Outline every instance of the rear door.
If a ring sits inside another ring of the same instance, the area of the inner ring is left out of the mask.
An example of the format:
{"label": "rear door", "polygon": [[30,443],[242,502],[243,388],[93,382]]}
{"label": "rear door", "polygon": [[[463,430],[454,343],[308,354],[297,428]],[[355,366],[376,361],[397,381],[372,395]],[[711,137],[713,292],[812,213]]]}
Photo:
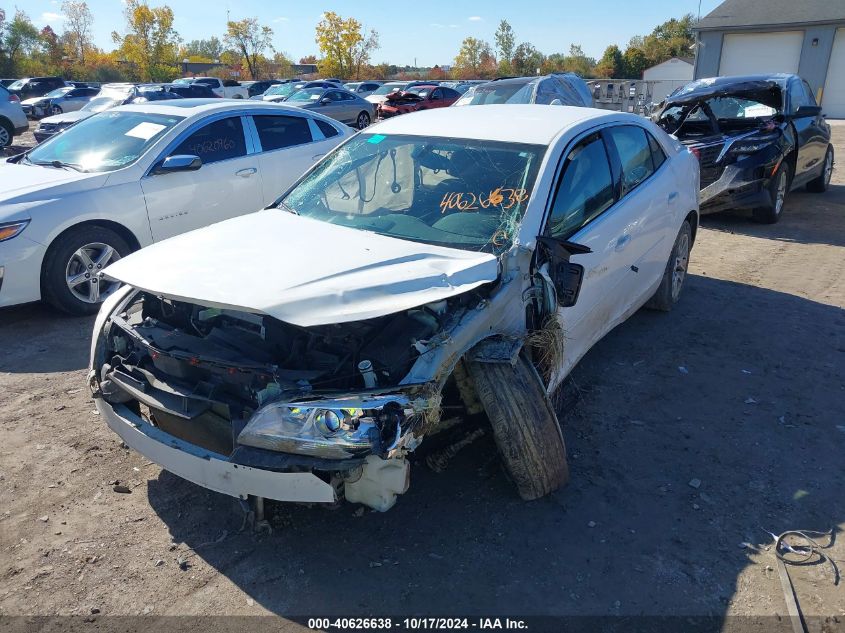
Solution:
{"label": "rear door", "polygon": [[154,240],[159,240],[236,216],[256,211],[264,206],[259,161],[245,135],[244,122],[241,116],[229,116],[202,123],[162,156],[157,165],[168,155],[197,155],[203,160],[200,170],[156,175],[152,172],[141,180]]}
{"label": "rear door", "polygon": [[[813,116],[804,116],[800,118],[793,118],[792,122],[795,128],[798,144],[796,166],[796,172],[793,176],[793,186],[797,186],[815,177],[822,165],[828,143],[826,132],[822,126],[823,120],[820,114]],[[798,78],[793,78],[790,82],[788,88],[788,112],[794,115],[800,106],[816,106],[815,99],[808,87]]]}
{"label": "rear door", "polygon": [[256,149],[261,173],[263,204],[268,205],[275,201],[290,185],[327,151],[324,145],[325,138],[308,115],[283,114],[257,114],[250,117],[258,141]]}

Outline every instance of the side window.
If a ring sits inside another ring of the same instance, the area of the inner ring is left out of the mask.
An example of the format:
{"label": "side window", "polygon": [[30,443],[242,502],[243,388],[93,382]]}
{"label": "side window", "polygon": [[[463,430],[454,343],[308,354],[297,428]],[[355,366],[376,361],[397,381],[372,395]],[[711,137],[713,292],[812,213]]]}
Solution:
{"label": "side window", "polygon": [[810,105],[806,100],[806,97],[802,83],[799,81],[794,81],[789,84],[790,108],[790,113],[795,113],[801,105]]}
{"label": "side window", "polygon": [[547,233],[554,237],[565,239],[572,235],[585,225],[611,207],[615,201],[613,181],[607,154],[602,138],[594,135],[574,148],[567,157],[562,177],[559,182],[554,199]]}
{"label": "side window", "polygon": [[656,172],[666,159],[665,152],[655,138],[650,133],[646,132],[646,134],[651,149],[651,153],[654,169]]}
{"label": "side window", "polygon": [[266,115],[268,116],[254,116],[253,119],[256,127],[263,151],[271,151],[312,142],[312,137],[307,119],[303,117]]}
{"label": "side window", "polygon": [[204,164],[240,157],[246,155],[246,147],[242,123],[240,117],[231,117],[211,122],[194,132],[170,154],[185,154],[199,156]]}
{"label": "side window", "polygon": [[442,90],[438,89],[435,89],[432,94],[431,99],[432,100],[439,100],[443,99],[443,95]]}
{"label": "side window", "polygon": [[320,119],[314,119],[316,124],[323,134],[327,139],[335,136],[339,134],[339,131],[335,127],[328,123]]}
{"label": "side window", "polygon": [[627,125],[608,128],[607,133],[616,150],[620,160],[622,171],[622,191],[623,195],[637,186],[654,172],[651,156],[652,151],[646,137],[646,133],[642,128]]}
{"label": "side window", "polygon": [[341,94],[337,91],[327,91],[323,96],[323,98],[328,98],[331,102],[336,102],[341,100]]}
{"label": "side window", "polygon": [[535,102],[539,104],[549,104],[559,96],[555,93],[554,86],[550,80],[546,79],[539,83]]}
{"label": "side window", "polygon": [[340,96],[340,100],[345,101],[350,101],[355,99],[354,95],[350,93],[344,92],[340,92],[338,93]]}
{"label": "side window", "polygon": [[805,95],[806,104],[809,105],[816,106],[817,104],[814,94],[812,90],[806,80],[802,80],[802,84],[804,89]]}

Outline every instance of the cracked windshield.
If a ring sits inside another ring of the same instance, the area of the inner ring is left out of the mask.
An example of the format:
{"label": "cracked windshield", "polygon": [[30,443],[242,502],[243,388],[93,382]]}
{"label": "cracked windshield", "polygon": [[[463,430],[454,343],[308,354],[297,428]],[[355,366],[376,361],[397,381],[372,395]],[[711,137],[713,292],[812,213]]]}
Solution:
{"label": "cracked windshield", "polygon": [[279,206],[300,214],[332,223],[400,238],[469,250],[500,252],[511,244],[531,194],[545,146],[476,140],[371,134],[355,137],[309,175],[282,200]]}

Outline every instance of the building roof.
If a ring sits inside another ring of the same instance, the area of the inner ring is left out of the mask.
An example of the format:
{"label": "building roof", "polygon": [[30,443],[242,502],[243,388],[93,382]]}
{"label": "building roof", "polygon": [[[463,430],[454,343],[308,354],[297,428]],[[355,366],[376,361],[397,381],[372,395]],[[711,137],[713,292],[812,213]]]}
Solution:
{"label": "building roof", "polygon": [[695,65],[694,64],[694,57],[673,57],[650,67],[644,70],[649,70],[667,64],[675,62],[683,62],[691,66]]}
{"label": "building roof", "polygon": [[841,22],[845,24],[845,3],[835,0],[726,0],[701,20],[694,28],[700,30],[743,29],[741,28]]}

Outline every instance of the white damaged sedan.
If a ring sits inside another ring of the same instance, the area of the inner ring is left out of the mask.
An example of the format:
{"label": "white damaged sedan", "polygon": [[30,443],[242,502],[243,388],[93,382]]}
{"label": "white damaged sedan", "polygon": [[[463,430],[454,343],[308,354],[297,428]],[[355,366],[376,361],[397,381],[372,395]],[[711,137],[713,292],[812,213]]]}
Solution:
{"label": "white damaged sedan", "polygon": [[642,306],[669,311],[680,295],[698,224],[698,165],[693,155],[653,124],[633,115],[581,108],[512,105],[481,108],[445,108],[391,119],[353,137],[312,168],[271,208],[164,241],[112,264],[104,274],[127,284],[109,297],[96,320],[91,351],[90,384],[103,419],[130,446],[168,470],[202,486],[237,497],[302,502],[354,501],[386,511],[409,486],[408,456],[424,438],[461,423],[490,425],[506,468],[523,499],[539,498],[567,482],[568,470],[563,435],[548,396],[596,341]]}

